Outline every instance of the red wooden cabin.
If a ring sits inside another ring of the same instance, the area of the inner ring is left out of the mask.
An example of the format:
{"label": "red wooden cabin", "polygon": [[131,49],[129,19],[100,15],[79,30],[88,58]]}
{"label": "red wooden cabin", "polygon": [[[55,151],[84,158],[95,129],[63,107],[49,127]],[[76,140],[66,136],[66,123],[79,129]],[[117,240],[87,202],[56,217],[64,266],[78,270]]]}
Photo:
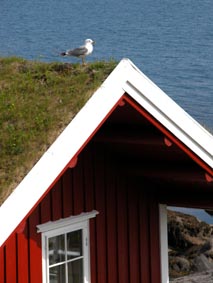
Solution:
{"label": "red wooden cabin", "polygon": [[0,208],[0,283],[129,283],[168,283],[166,212],[166,205],[213,208],[213,137],[131,63],[128,59],[123,59],[112,73],[47,151]]}

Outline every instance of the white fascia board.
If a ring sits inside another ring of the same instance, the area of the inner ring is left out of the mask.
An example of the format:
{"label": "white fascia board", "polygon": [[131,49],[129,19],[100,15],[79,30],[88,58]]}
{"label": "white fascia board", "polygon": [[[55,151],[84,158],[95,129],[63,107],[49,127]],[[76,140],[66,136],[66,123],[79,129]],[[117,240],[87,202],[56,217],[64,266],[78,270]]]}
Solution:
{"label": "white fascia board", "polygon": [[40,199],[46,191],[60,174],[70,161],[82,147],[123,95],[124,91],[122,88],[123,83],[128,75],[130,66],[129,61],[124,59],[116,67],[100,87],[93,95],[65,129],[26,176],[6,200],[0,208],[0,246],[4,243],[9,236],[17,227]]}
{"label": "white fascia board", "polygon": [[168,96],[156,85],[151,81],[142,73],[137,69],[135,69],[135,72],[129,73],[128,79],[123,87],[126,92],[145,109],[173,134],[184,144],[190,149],[213,169],[213,136],[195,120],[187,113],[175,102]]}

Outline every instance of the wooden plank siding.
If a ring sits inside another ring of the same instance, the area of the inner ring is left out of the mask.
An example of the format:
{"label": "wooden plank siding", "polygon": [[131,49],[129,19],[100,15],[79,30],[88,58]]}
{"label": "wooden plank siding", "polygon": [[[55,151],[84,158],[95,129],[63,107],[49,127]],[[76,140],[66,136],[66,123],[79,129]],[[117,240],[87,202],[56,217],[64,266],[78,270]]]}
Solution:
{"label": "wooden plank siding", "polygon": [[[28,241],[26,241],[26,238],[28,238],[28,227],[26,224],[24,227],[24,231],[23,229],[22,232],[17,234],[17,269],[18,273],[17,274],[18,282],[27,283],[29,282],[29,267],[28,269],[29,263],[29,258]],[[20,271],[21,269],[21,273]]]}
{"label": "wooden plank siding", "polygon": [[6,281],[5,276],[5,248],[3,247],[1,248],[0,249],[0,282],[4,282]]}
{"label": "wooden plank siding", "polygon": [[[140,283],[160,282],[159,271],[159,252],[155,250],[159,248],[158,227],[158,213],[157,204],[147,192],[145,182],[143,186],[135,184],[119,171],[110,153],[102,147],[91,144],[80,154],[76,167],[67,170],[26,220],[22,228],[12,234],[0,252],[0,283],[42,283],[41,238],[41,234],[37,233],[36,226],[39,224],[78,214],[84,211],[98,210],[99,214],[95,218],[90,220],[91,278],[92,283]],[[152,265],[153,259],[155,262],[153,271]],[[153,225],[156,226],[153,232]],[[151,254],[153,258],[149,259]]]}

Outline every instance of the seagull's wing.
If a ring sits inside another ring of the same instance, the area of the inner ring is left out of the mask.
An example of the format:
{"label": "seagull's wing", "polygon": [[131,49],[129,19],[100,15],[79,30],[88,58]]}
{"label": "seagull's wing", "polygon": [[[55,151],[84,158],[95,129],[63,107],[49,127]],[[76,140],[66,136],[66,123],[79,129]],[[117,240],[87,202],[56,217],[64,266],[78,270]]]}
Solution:
{"label": "seagull's wing", "polygon": [[69,50],[66,52],[67,55],[79,57],[79,56],[83,56],[87,53],[88,49],[84,46],[76,48],[75,49]]}

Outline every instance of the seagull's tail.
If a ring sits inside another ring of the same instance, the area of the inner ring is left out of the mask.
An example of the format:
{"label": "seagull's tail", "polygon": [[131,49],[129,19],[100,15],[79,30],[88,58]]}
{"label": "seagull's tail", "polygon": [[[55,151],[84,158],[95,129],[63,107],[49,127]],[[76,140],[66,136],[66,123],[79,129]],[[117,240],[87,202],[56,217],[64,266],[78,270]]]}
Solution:
{"label": "seagull's tail", "polygon": [[62,56],[66,56],[67,55],[66,52],[63,52],[59,54]]}

